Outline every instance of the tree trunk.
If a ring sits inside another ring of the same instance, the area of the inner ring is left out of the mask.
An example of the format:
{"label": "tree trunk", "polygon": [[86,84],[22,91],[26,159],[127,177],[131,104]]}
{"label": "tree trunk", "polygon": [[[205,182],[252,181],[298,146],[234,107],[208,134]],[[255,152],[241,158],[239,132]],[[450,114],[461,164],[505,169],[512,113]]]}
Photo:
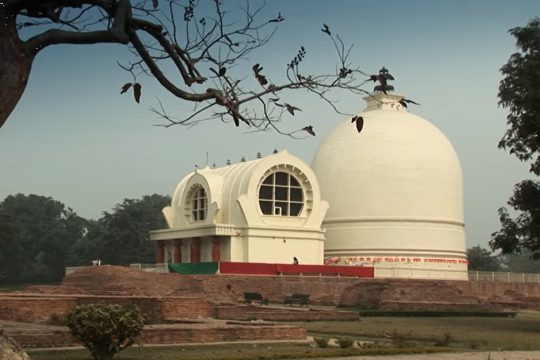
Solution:
{"label": "tree trunk", "polygon": [[15,15],[8,9],[0,8],[0,76],[0,127],[3,125],[19,101],[26,87],[34,55],[19,38],[17,32]]}

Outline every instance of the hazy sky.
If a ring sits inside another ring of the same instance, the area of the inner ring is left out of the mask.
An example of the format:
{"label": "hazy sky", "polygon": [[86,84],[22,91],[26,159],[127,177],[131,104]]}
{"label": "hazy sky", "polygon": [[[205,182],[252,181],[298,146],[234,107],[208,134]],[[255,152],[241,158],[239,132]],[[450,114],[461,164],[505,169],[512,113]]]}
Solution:
{"label": "hazy sky", "polygon": [[[121,85],[132,80],[130,76],[119,68],[116,61],[124,58],[128,51],[120,45],[60,46],[43,50],[36,59],[25,94],[14,112],[0,131],[0,200],[13,193],[33,193],[52,197],[72,207],[80,216],[96,219],[125,198],[138,198],[147,194],[172,194],[178,181],[196,165],[206,165],[207,155],[210,164],[224,165],[228,159],[235,163],[243,157],[254,159],[257,153],[267,154],[276,149],[287,149],[310,164],[317,147],[328,133],[344,118],[316,99],[307,97],[302,92],[287,98],[303,110],[290,120],[290,127],[297,128],[312,124],[318,137],[297,140],[271,133],[247,133],[249,129],[220,123],[206,123],[193,128],[175,127],[167,129],[151,126],[161,121],[149,110],[161,98],[170,113],[189,114],[191,107],[167,95],[148,77],[139,79],[143,86],[142,104],[135,104],[130,95],[119,95]],[[307,49],[306,66],[322,71],[334,69],[335,59],[330,41],[320,30],[324,22],[347,43],[352,44],[351,62],[369,73],[376,73],[384,64],[394,76],[396,92],[422,103],[409,110],[429,120],[444,132],[453,144],[460,158],[464,175],[467,246],[480,245],[486,247],[491,233],[499,228],[497,209],[506,203],[515,183],[529,176],[527,166],[496,147],[506,128],[506,111],[497,107],[497,94],[501,67],[516,50],[514,40],[507,29],[525,25],[532,17],[540,15],[540,0],[417,1],[373,1],[273,0],[267,2],[264,15],[272,19],[279,11],[285,19],[271,43],[251,56],[245,66],[260,62],[275,83],[283,78],[285,66],[302,45]],[[344,111],[356,114],[364,109],[365,103],[359,96],[336,94]]]}

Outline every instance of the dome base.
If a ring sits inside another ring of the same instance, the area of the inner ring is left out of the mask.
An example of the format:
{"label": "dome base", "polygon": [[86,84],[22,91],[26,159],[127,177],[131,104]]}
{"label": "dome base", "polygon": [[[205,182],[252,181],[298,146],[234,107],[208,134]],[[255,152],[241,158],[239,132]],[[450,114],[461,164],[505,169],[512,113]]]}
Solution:
{"label": "dome base", "polygon": [[325,264],[330,265],[369,266],[375,269],[374,278],[396,278],[419,279],[458,280],[468,280],[468,262],[465,254],[448,254],[444,255],[414,254],[401,254],[375,253],[363,252],[354,256],[332,256],[326,251]]}

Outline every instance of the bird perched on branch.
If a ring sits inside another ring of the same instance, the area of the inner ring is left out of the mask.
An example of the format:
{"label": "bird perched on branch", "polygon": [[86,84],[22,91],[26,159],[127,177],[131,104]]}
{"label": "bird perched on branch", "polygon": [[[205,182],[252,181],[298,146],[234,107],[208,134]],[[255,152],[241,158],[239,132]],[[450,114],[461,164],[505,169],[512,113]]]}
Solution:
{"label": "bird perched on branch", "polygon": [[261,72],[263,69],[264,68],[260,66],[260,64],[256,63],[252,68],[255,74],[256,79],[257,79],[261,86],[264,86],[268,84],[268,81],[265,76],[261,74]]}

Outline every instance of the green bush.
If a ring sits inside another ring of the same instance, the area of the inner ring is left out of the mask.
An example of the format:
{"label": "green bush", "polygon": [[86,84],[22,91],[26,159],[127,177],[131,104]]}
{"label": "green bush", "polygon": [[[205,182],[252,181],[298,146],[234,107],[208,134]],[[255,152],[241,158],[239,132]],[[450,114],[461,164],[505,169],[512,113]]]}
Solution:
{"label": "green bush", "polygon": [[86,305],[78,306],[71,311],[67,316],[67,325],[72,335],[83,343],[83,344],[90,352],[95,360],[110,360],[120,351],[134,344],[137,337],[143,329],[145,318],[136,305],[100,304]]}
{"label": "green bush", "polygon": [[341,349],[352,347],[354,344],[354,340],[353,340],[346,338],[339,338],[341,339],[337,339],[336,341],[340,348],[343,348]]}
{"label": "green bush", "polygon": [[318,347],[321,348],[327,348],[330,339],[328,338],[315,337],[314,340]]}

